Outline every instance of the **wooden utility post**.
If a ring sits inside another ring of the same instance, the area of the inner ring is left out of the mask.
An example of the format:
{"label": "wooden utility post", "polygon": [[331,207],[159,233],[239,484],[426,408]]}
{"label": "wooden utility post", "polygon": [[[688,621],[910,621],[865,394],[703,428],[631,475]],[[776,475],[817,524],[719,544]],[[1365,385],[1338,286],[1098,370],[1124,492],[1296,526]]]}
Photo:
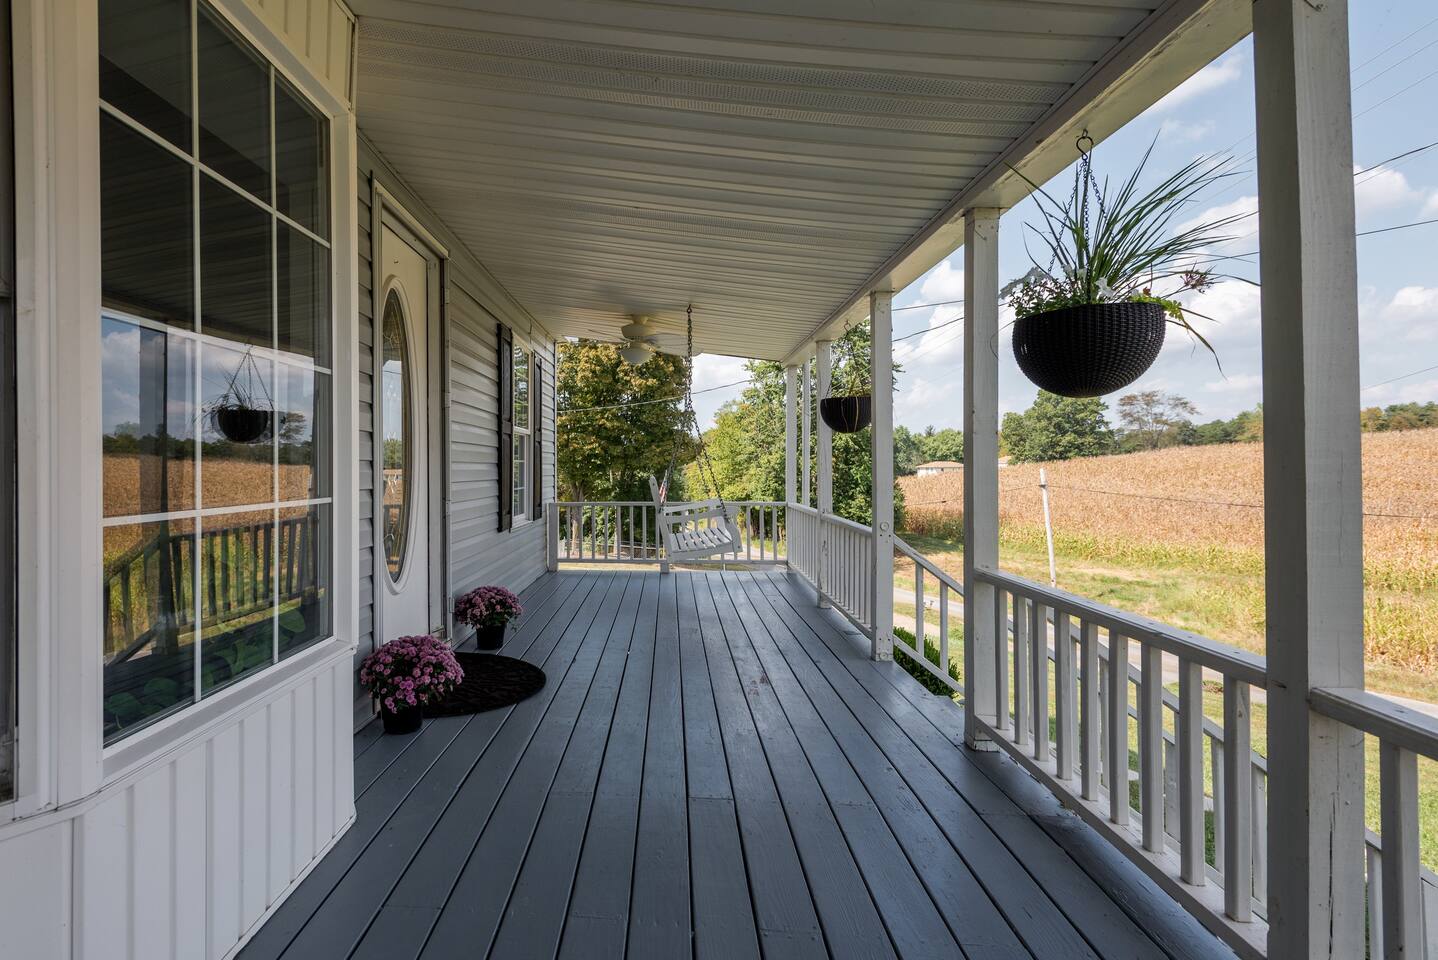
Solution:
{"label": "wooden utility post", "polygon": [[1365,944],[1364,879],[1364,747],[1361,733],[1309,710],[1311,688],[1364,686],[1361,481],[1358,359],[1359,351],[1347,0],[1256,0],[1253,10],[1262,302],[1265,498],[1269,828],[1268,955],[1272,957],[1334,958],[1362,956]]}
{"label": "wooden utility post", "polygon": [[984,208],[964,212],[965,313],[964,328],[964,552],[963,557],[965,642],[964,646],[965,742],[973,749],[993,749],[993,743],[979,733],[976,718],[994,722],[997,712],[994,678],[997,670],[994,586],[976,581],[974,570],[998,567],[998,426],[997,407],[998,361],[995,348],[998,332],[998,257],[997,244],[1000,210]]}
{"label": "wooden utility post", "polygon": [[875,660],[891,660],[893,656],[893,584],[894,558],[892,331],[892,291],[873,291],[870,295],[872,428],[871,432],[872,476],[873,548],[872,612],[873,622],[872,655]]}

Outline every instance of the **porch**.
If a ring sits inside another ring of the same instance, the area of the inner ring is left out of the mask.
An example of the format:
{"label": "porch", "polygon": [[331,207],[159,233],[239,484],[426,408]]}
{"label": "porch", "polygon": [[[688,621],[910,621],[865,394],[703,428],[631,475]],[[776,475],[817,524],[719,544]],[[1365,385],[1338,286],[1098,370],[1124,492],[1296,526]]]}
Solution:
{"label": "porch", "polygon": [[814,591],[794,573],[759,568],[719,573],[588,570],[550,574],[531,587],[504,652],[544,666],[550,680],[539,694],[511,709],[429,722],[414,738],[381,737],[372,725],[355,737],[356,823],[250,942],[241,957],[373,957],[714,956],[1212,957],[1230,955],[1199,923],[1006,757],[963,749],[963,712],[950,700],[930,694],[894,663],[869,659],[869,641],[835,612],[818,609]]}

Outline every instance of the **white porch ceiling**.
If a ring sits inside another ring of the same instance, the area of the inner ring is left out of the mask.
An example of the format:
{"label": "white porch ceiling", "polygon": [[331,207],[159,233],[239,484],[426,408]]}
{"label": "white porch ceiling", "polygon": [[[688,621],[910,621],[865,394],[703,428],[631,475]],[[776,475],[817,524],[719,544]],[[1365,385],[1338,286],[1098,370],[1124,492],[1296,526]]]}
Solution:
{"label": "white porch ceiling", "polygon": [[862,314],[862,295],[873,283],[903,285],[953,250],[960,239],[953,227],[964,206],[1009,204],[1019,196],[1007,163],[1044,178],[1067,163],[1078,126],[1106,136],[1247,32],[1246,5],[1239,0],[718,0],[354,0],[361,28],[356,102],[360,127],[391,164],[528,311],[555,335],[614,337],[629,314],[648,314],[681,328],[686,303],[695,303],[697,351],[778,359],[806,350],[817,334]]}

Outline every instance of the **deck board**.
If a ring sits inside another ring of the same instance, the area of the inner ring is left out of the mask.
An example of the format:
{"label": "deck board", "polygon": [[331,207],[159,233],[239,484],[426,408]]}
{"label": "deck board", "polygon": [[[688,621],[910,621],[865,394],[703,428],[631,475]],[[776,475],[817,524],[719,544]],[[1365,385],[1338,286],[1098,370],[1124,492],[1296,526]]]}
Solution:
{"label": "deck board", "polygon": [[544,666],[549,679],[541,693],[510,709],[428,722],[418,735],[400,738],[364,731],[355,739],[358,822],[245,947],[244,960],[290,957],[803,957],[808,956],[1197,958],[1232,954],[1002,755],[975,755],[961,747],[962,713],[949,700],[930,695],[897,667],[868,660],[865,641],[834,612],[819,610],[809,587],[786,573],[582,572],[548,575],[524,594],[527,611],[504,650]]}

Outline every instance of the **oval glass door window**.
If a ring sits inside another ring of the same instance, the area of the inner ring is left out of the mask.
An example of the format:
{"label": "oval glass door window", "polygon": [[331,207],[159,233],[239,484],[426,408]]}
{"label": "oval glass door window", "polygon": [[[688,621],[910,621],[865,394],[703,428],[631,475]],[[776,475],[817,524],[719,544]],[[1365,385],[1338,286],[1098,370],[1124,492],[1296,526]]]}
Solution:
{"label": "oval glass door window", "polygon": [[407,325],[403,306],[397,291],[391,290],[386,301],[382,324],[383,355],[382,378],[383,482],[383,536],[387,565],[391,579],[397,581],[403,568],[408,539],[409,517],[409,478],[412,462],[411,440],[408,429],[410,422],[410,372]]}

